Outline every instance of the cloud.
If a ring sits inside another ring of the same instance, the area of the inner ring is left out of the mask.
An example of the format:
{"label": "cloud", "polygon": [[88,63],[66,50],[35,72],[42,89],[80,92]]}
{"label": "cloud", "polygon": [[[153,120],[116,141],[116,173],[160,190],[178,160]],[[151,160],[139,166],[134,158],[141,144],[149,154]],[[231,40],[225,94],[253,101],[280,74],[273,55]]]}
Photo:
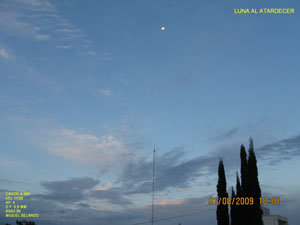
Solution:
{"label": "cloud", "polygon": [[164,200],[164,201],[159,202],[159,205],[165,206],[168,205],[178,205],[183,204],[183,201],[168,201]]}
{"label": "cloud", "polygon": [[103,190],[94,190],[89,193],[89,196],[93,198],[94,199],[106,199],[110,204],[125,205],[131,204],[132,202],[128,199],[124,197],[123,196],[122,190],[119,188],[109,188],[111,189]]}
{"label": "cloud", "polygon": [[12,51],[7,49],[8,48],[4,48],[3,46],[0,46],[0,59],[4,61],[8,61],[12,59],[13,57]]}
{"label": "cloud", "polygon": [[38,40],[46,40],[50,37],[48,35],[44,34],[38,34],[38,36],[37,34],[35,38]]}
{"label": "cloud", "polygon": [[[156,157],[156,191],[162,191],[168,188],[186,188],[190,186],[193,181],[207,175],[213,171],[216,171],[218,161],[218,157],[214,155],[212,156],[202,156],[189,160],[184,160],[185,153],[183,147],[178,147],[162,155]],[[150,193],[152,190],[152,162],[148,161],[144,158],[141,158],[133,162],[128,163],[119,179],[122,184],[127,194],[144,193]]]}
{"label": "cloud", "polygon": [[290,160],[296,157],[300,157],[300,135],[295,137],[285,139],[269,144],[267,144],[261,147],[259,147],[256,151],[257,156],[263,160],[268,162],[270,166],[271,165],[276,165],[281,162],[285,160]]}
{"label": "cloud", "polygon": [[7,7],[8,9],[5,11],[0,11],[0,29],[12,35],[18,36],[21,35],[32,37],[37,40],[45,40],[49,37],[48,36],[47,34],[41,32],[41,28],[40,28],[36,25],[32,24],[31,22],[22,20],[22,16],[19,12]]}
{"label": "cloud", "polygon": [[[64,223],[69,224],[76,224],[99,223],[116,225],[120,223],[120,221],[126,225],[131,225],[136,223],[149,221],[151,217],[151,205],[144,205],[141,207],[136,207],[133,205],[118,200],[120,190],[111,190],[110,193],[98,191],[97,192],[91,191],[90,200],[81,200],[72,204],[67,204],[63,206],[54,201],[43,200],[35,198],[30,198],[30,207],[38,209],[41,216],[39,220],[43,220],[44,225],[53,224],[59,218],[61,218],[60,210],[64,212]],[[197,213],[197,216],[185,216],[180,218],[181,221],[187,224],[197,224],[199,218],[199,214],[201,214],[201,220],[207,224],[211,225],[215,223],[215,208],[208,206],[208,196],[204,196],[199,198],[188,198],[176,200],[168,200],[160,202],[156,202],[155,207],[155,220],[164,220],[164,224],[171,225],[169,224],[174,224],[174,219],[166,219],[176,216],[185,215],[193,213]],[[122,211],[115,208],[111,208],[103,209],[104,201],[98,202],[100,208],[93,207],[93,199],[105,199],[112,202],[116,199],[115,206],[126,204]]]}
{"label": "cloud", "polygon": [[78,206],[84,208],[90,208],[90,205],[85,203],[79,203]]}
{"label": "cloud", "polygon": [[241,128],[237,127],[235,127],[227,131],[224,131],[219,134],[218,135],[211,138],[208,140],[213,142],[216,141],[227,140],[237,135],[241,132]]}
{"label": "cloud", "polygon": [[[104,190],[100,190],[95,187],[101,182],[97,179],[86,177],[82,177],[80,178],[73,178],[65,180],[57,181],[53,181],[41,182],[41,184],[48,192],[44,194],[36,194],[32,197],[36,199],[41,199],[54,201],[58,203],[64,204],[75,205],[82,207],[97,207],[97,203],[98,205],[100,199],[103,204],[105,202],[109,204],[116,205],[129,205],[132,203],[129,199],[125,198],[120,188],[115,188],[111,187]],[[88,206],[86,202],[89,202]]]}
{"label": "cloud", "polygon": [[24,162],[13,160],[2,159],[4,158],[0,159],[0,167],[12,167],[21,166],[23,165],[24,167],[25,163]]}
{"label": "cloud", "polygon": [[55,132],[54,138],[50,142],[48,145],[49,150],[53,153],[57,155],[76,162],[82,163],[88,165],[94,166],[103,170],[112,169],[116,171],[120,170],[126,163],[134,159],[134,155],[129,152],[125,145],[122,141],[111,135],[99,137],[93,135],[75,132],[75,131],[67,129],[62,129]]}
{"label": "cloud", "polygon": [[95,56],[98,54],[96,52],[92,50],[89,50],[84,53],[91,56]]}
{"label": "cloud", "polygon": [[56,92],[58,92],[62,89],[62,85],[56,81],[52,79],[50,79],[43,74],[30,67],[23,68],[29,71],[24,75],[22,76],[40,85],[51,89]]}
{"label": "cloud", "polygon": [[103,191],[110,189],[112,186],[112,182],[108,182],[108,183],[102,186],[96,188],[98,189],[96,190]]}
{"label": "cloud", "polygon": [[107,89],[101,89],[100,91],[100,95],[101,94],[105,96],[109,96],[107,97],[112,96],[114,95],[114,92],[111,90]]}
{"label": "cloud", "polygon": [[61,202],[69,203],[71,202],[75,202],[86,199],[86,196],[85,191],[91,190],[94,187],[99,183],[99,180],[96,180],[92,178],[86,177],[82,177],[84,178],[74,178],[66,180],[60,181],[42,182],[41,184],[45,189],[49,191],[47,194],[40,195],[36,195],[33,197],[39,198]]}
{"label": "cloud", "polygon": [[255,140],[256,145],[261,145],[275,140],[279,138],[278,134],[279,134],[282,129],[276,121],[271,121],[267,118],[263,117],[254,122],[244,124],[240,126],[236,126],[229,129],[222,129],[214,132],[214,135],[210,138],[206,140],[210,143],[217,144],[225,143],[236,142],[242,143],[249,140],[250,136]]}
{"label": "cloud", "polygon": [[18,184],[24,184],[22,185],[27,184],[29,183],[25,182],[16,180],[8,179],[0,178],[0,182],[3,184],[7,184],[11,185]]}
{"label": "cloud", "polygon": [[[166,153],[162,156],[157,156],[156,163],[156,191],[162,191],[170,188],[183,189],[191,187],[196,182],[204,176],[205,180],[200,182],[200,185],[211,186],[210,182],[205,182],[206,179],[217,173],[218,161],[220,157],[223,158],[226,168],[226,172],[229,174],[234,174],[239,167],[240,162],[239,155],[241,142],[232,142],[228,144],[221,144],[213,151],[206,155],[197,157],[189,160],[184,160],[185,154],[186,154],[183,147],[172,150]],[[129,162],[123,171],[119,179],[125,189],[127,194],[148,193],[152,192],[152,162],[148,161],[144,158],[140,158],[133,162]],[[268,164],[273,165],[285,160],[290,160],[296,157],[300,156],[300,136],[282,140],[254,149],[258,159]]]}
{"label": "cloud", "polygon": [[113,61],[114,60],[111,54],[106,52],[102,54],[102,60],[107,61]]}
{"label": "cloud", "polygon": [[20,5],[20,4],[24,6],[33,11],[40,11],[53,12],[54,10],[54,5],[48,1],[46,0],[41,1],[39,0],[16,0],[16,3]]}
{"label": "cloud", "polygon": [[58,48],[65,49],[69,49],[73,47],[72,45],[62,45],[60,46],[55,46]]}
{"label": "cloud", "polygon": [[86,47],[86,43],[90,43],[83,31],[72,24],[69,20],[62,16],[56,8],[56,3],[52,1],[42,0],[17,0],[15,1],[4,1],[0,2],[0,30],[7,34],[23,38],[31,38],[38,41],[51,41],[62,48],[71,46],[70,42],[75,41],[80,51],[87,50],[88,53],[92,54],[96,54],[91,48],[90,46]]}
{"label": "cloud", "polygon": [[83,192],[82,191],[88,190],[96,186],[99,182],[99,180],[87,177],[82,177],[84,178],[74,178],[66,180],[60,181],[46,182],[42,182],[41,185],[49,191],[52,192],[60,192],[65,193],[75,191]]}

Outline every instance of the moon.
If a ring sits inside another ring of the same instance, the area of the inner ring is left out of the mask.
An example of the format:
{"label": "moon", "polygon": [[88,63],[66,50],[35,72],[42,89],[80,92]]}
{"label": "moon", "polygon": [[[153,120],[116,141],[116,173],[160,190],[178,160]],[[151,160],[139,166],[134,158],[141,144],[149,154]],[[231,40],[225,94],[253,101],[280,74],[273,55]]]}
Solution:
{"label": "moon", "polygon": [[161,31],[164,31],[165,29],[165,27],[163,25],[161,28]]}

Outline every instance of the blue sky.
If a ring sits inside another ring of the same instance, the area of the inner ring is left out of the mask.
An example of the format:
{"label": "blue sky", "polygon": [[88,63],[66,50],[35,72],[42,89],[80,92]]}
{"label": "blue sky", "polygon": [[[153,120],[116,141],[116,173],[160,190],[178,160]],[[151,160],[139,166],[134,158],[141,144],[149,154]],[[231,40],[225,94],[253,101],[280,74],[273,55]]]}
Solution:
{"label": "blue sky", "polygon": [[[239,170],[239,145],[248,145],[249,136],[253,138],[258,159],[259,175],[262,191],[267,197],[280,196],[286,203],[276,207],[271,207],[271,211],[288,217],[291,225],[299,221],[299,215],[295,214],[294,208],[300,206],[299,180],[295,179],[299,170],[300,135],[299,78],[299,18],[297,1],[212,1],[176,1],[172,0],[126,1],[82,1],[2,0],[0,4],[0,141],[0,172],[1,190],[31,191],[33,196],[30,204],[42,214],[39,220],[44,224],[50,224],[57,219],[53,208],[66,210],[65,224],[102,222],[116,224],[121,220],[131,224],[150,219],[151,175],[152,150],[155,143],[157,150],[157,218],[181,214],[186,211],[210,209],[206,197],[216,195],[218,157],[223,157],[229,186],[234,185],[235,172]],[[238,15],[233,13],[235,8],[265,8],[278,7],[295,8],[295,15]],[[209,224],[215,224],[215,213],[211,212],[202,215],[202,220]],[[199,217],[193,216],[181,221],[196,225]]]}

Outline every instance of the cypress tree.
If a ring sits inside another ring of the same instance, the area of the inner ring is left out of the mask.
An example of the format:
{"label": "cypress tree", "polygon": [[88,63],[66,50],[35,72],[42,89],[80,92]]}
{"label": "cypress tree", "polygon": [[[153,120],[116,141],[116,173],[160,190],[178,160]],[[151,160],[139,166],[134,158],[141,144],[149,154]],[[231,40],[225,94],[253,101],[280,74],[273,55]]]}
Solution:
{"label": "cypress tree", "polygon": [[[248,165],[247,154],[244,145],[241,145],[240,150],[241,168],[241,188],[240,197],[244,198],[248,196]],[[240,225],[249,225],[249,206],[247,205],[241,205],[239,206],[240,214]]]}
{"label": "cypress tree", "polygon": [[[238,221],[237,220],[237,210],[236,212],[237,207],[236,204],[231,204],[230,209],[230,215],[231,221],[231,225],[239,225]],[[235,198],[236,196],[235,191],[234,193],[234,188],[232,187],[231,199]]]}
{"label": "cypress tree", "polygon": [[223,203],[222,199],[228,197],[228,194],[226,188],[226,178],[225,174],[224,165],[222,160],[221,158],[219,162],[218,173],[218,182],[217,186],[218,200],[218,202],[221,197],[221,203],[217,205],[217,210],[216,214],[217,218],[217,224],[220,225],[229,225],[228,204],[223,204]]}
{"label": "cypress tree", "polygon": [[248,169],[247,154],[244,145],[241,145],[240,150],[241,167],[241,184],[242,192],[244,196],[247,196],[247,185]]}
{"label": "cypress tree", "polygon": [[242,188],[240,183],[240,179],[239,178],[238,173],[236,173],[236,185],[237,195],[236,196],[240,197],[242,194]]}
{"label": "cypress tree", "polygon": [[[243,208],[246,206],[241,205],[237,205],[235,206],[236,218],[236,223],[237,225],[241,225],[246,223],[246,221],[242,221],[246,219],[244,218],[243,217]],[[242,188],[240,182],[240,180],[237,172],[236,177],[236,197],[239,198],[243,197]]]}
{"label": "cypress tree", "polygon": [[254,204],[249,206],[249,211],[250,225],[263,225],[262,216],[262,211],[260,206],[260,202],[259,198],[261,197],[261,191],[258,178],[258,173],[256,156],[254,150],[253,142],[252,138],[250,138],[249,145],[249,149],[248,154],[249,152],[248,163],[248,170],[247,183],[248,195],[249,197],[253,197],[254,201]]}

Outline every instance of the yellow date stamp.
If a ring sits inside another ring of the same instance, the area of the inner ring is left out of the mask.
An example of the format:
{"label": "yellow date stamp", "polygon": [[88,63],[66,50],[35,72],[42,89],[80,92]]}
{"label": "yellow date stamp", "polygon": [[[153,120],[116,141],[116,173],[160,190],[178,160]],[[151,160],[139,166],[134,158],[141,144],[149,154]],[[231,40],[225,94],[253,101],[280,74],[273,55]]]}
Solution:
{"label": "yellow date stamp", "polygon": [[[215,197],[209,197],[208,201],[209,205],[253,205],[254,203],[254,198],[252,197],[223,197],[219,198]],[[260,198],[259,199],[259,204],[262,205],[280,205],[280,197],[274,197],[270,198],[266,197],[262,197]]]}

